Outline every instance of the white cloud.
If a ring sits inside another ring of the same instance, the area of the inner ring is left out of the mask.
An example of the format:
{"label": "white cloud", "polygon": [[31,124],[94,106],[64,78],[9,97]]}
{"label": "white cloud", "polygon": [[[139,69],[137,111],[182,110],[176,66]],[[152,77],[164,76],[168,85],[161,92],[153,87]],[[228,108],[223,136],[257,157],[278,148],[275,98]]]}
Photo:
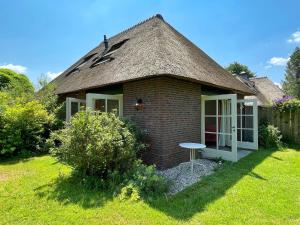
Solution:
{"label": "white cloud", "polygon": [[300,43],[300,31],[298,31],[294,32],[291,36],[291,38],[287,40],[289,43]]}
{"label": "white cloud", "polygon": [[276,66],[282,66],[286,65],[286,64],[289,60],[289,58],[279,57],[273,57],[268,61],[268,65],[269,64]]}
{"label": "white cloud", "polygon": [[275,82],[273,83],[278,86],[279,88],[283,88],[282,87],[281,83]]}
{"label": "white cloud", "polygon": [[49,71],[46,73],[47,76],[51,78],[51,80],[55,78],[61,74],[63,72],[57,72],[57,73]]}
{"label": "white cloud", "polygon": [[265,69],[269,69],[273,66],[269,65],[264,66]]}
{"label": "white cloud", "polygon": [[22,74],[26,72],[27,70],[28,69],[24,66],[20,65],[7,64],[5,65],[1,65],[0,68],[4,68],[12,70],[18,73],[22,73]]}

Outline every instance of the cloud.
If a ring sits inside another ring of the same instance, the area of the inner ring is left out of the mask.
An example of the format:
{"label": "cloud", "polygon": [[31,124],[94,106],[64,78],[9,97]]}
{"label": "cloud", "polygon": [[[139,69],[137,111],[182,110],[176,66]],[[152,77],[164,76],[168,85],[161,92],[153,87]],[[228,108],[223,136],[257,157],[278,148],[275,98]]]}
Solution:
{"label": "cloud", "polygon": [[49,71],[46,73],[47,76],[51,78],[51,80],[55,78],[61,74],[63,72],[57,72],[57,73]]}
{"label": "cloud", "polygon": [[268,62],[268,64],[275,66],[282,66],[286,65],[286,64],[289,60],[289,58],[279,57],[272,57]]}
{"label": "cloud", "polygon": [[287,40],[289,43],[300,43],[300,31],[298,31],[294,32],[291,36],[291,38]]}
{"label": "cloud", "polygon": [[4,68],[9,69],[18,73],[20,73],[24,74],[27,70],[28,69],[24,66],[20,65],[7,64],[5,65],[1,65],[0,68]]}
{"label": "cloud", "polygon": [[275,82],[273,83],[278,86],[278,87],[282,89],[282,87],[281,83]]}
{"label": "cloud", "polygon": [[264,66],[265,69],[269,69],[273,66],[269,65]]}

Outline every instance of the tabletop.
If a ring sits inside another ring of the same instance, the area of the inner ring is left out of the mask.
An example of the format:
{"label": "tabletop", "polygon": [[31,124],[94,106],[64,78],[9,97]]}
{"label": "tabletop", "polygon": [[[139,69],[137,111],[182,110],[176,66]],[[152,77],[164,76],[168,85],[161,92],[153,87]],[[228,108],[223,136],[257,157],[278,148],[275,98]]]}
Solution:
{"label": "tabletop", "polygon": [[179,146],[183,148],[194,149],[202,149],[206,147],[206,145],[198,143],[180,143]]}

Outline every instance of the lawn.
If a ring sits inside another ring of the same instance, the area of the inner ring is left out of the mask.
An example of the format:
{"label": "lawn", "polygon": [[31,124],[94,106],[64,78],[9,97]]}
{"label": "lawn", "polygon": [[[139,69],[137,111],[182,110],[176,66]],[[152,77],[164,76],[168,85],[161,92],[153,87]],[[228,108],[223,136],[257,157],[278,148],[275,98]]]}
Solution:
{"label": "lawn", "polygon": [[138,224],[264,224],[300,224],[300,149],[295,148],[274,151],[268,150],[260,150],[251,154],[237,163],[227,163],[215,173],[173,197],[163,197],[136,202],[120,201],[109,192],[88,190],[70,177],[70,169],[49,156],[44,156],[22,159],[4,160],[0,161],[0,224]]}

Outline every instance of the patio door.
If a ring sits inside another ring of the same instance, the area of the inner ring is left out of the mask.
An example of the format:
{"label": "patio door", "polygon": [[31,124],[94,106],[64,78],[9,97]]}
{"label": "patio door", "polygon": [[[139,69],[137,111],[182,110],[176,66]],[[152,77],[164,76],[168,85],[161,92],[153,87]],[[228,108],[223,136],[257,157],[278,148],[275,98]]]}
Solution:
{"label": "patio door", "polygon": [[206,146],[203,154],[208,157],[220,157],[226,160],[237,161],[237,129],[236,131],[237,123],[237,96],[234,94],[230,94],[226,95],[202,96],[201,103],[201,137],[202,141]]}
{"label": "patio door", "polygon": [[121,116],[123,116],[123,94],[113,95],[97,94],[89,93],[86,95],[87,103],[87,107],[93,110],[96,110],[104,112],[109,112],[116,113],[116,115]]}
{"label": "patio door", "polygon": [[258,129],[257,108],[257,100],[255,99],[245,99],[241,100],[237,100],[237,144],[238,148],[253,149],[255,150],[258,149]]}
{"label": "patio door", "polygon": [[87,102],[84,100],[75,98],[67,97],[66,100],[66,121],[69,121],[74,114],[80,111],[80,108],[83,106],[85,106],[85,102]]}

